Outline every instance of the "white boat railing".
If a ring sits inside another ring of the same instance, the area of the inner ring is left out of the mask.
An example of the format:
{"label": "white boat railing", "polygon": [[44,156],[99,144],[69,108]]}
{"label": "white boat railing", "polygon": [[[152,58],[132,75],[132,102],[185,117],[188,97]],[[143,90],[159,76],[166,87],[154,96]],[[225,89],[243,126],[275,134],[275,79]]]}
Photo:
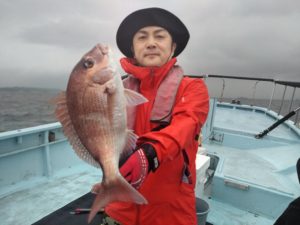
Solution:
{"label": "white boat railing", "polygon": [[[273,87],[271,92],[268,106],[268,110],[271,110],[271,106],[274,99],[274,95],[277,87],[281,84],[284,88],[283,94],[281,100],[279,110],[277,111],[278,115],[281,115],[284,102],[286,97],[288,87],[292,89],[292,95],[290,99],[288,101],[290,102],[288,108],[288,112],[291,112],[293,107],[297,109],[300,105],[294,107],[295,98],[295,94],[297,89],[300,89],[300,82],[294,81],[286,81],[266,78],[250,77],[233,76],[225,75],[206,74],[204,75],[188,75],[189,77],[206,79],[208,78],[221,79],[222,81],[221,93],[219,97],[219,101],[222,102],[224,99],[224,94],[226,86],[226,80],[229,79],[241,80],[250,81],[254,81],[253,91],[252,96],[252,101],[251,105],[255,106],[256,104],[256,95],[257,87],[258,83],[263,82],[269,82],[273,84]],[[293,120],[295,125],[299,128],[299,111],[297,111],[295,116]]]}
{"label": "white boat railing", "polygon": [[61,174],[61,172],[67,173],[76,167],[77,168],[86,165],[75,155],[73,151],[70,151],[71,147],[65,136],[63,134],[61,124],[57,122],[33,127],[10,131],[0,133],[0,197],[33,185],[36,183],[50,179],[54,176]]}

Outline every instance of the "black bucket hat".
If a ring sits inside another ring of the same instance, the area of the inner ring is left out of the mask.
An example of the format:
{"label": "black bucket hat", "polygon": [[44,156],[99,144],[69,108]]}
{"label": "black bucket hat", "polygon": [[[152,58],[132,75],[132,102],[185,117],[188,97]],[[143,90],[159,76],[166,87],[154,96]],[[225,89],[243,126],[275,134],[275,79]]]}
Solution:
{"label": "black bucket hat", "polygon": [[179,18],[170,12],[164,9],[155,7],[153,8],[147,8],[135,11],[126,17],[121,23],[118,29],[116,37],[117,46],[124,55],[130,58],[134,57],[131,49],[133,37],[136,32],[142,28],[148,26],[158,26],[162,27],[168,31],[171,35],[173,39],[177,46],[174,53],[174,57],[178,56],[182,52],[186,46],[190,37],[189,32],[186,27]]}

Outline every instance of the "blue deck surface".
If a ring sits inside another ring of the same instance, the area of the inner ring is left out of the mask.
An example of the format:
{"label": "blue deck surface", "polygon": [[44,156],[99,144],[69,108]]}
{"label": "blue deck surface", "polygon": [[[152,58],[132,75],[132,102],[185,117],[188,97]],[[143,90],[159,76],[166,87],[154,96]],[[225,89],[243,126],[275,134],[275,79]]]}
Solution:
{"label": "blue deck surface", "polygon": [[1,225],[30,225],[56,210],[62,207],[72,201],[87,193],[91,190],[92,185],[101,180],[101,174],[99,170],[98,171],[85,165],[75,167],[69,172],[64,171],[60,174],[55,175],[54,177],[43,182],[39,182],[33,183],[25,188],[1,198],[0,199],[0,217]]}
{"label": "blue deck surface", "polygon": [[258,107],[238,106],[230,104],[221,104],[217,109],[214,121],[214,129],[209,139],[206,139],[204,145],[209,155],[218,157],[219,161],[210,189],[205,196],[211,207],[211,210],[208,216],[208,221],[217,224],[236,224],[243,225],[258,224],[256,225],[272,224],[284,210],[291,201],[300,195],[300,186],[298,182],[295,165],[300,155],[300,144],[299,129],[293,126],[289,127],[292,122],[290,121],[278,127],[262,139],[257,139],[253,136],[259,133],[271,125],[278,119],[276,114],[273,112],[264,111]]}

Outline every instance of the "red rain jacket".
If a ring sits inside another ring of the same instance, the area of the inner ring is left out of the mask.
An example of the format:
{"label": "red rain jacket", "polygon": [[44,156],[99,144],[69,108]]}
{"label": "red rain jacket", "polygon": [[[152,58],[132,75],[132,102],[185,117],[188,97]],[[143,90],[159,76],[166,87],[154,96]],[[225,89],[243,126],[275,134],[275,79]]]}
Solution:
{"label": "red rain jacket", "polygon": [[[160,164],[159,168],[154,172],[150,172],[141,187],[138,191],[150,202],[146,205],[139,205],[132,203],[123,202],[111,203],[105,209],[106,213],[123,225],[164,225],[168,224],[177,225],[196,225],[195,195],[194,191],[196,179],[196,175],[195,162],[198,145],[197,137],[203,124],[206,120],[209,109],[209,98],[207,89],[203,80],[184,77],[179,85],[174,105],[170,124],[158,131],[151,131],[160,124],[150,122],[150,117],[152,108],[158,88],[164,78],[176,62],[176,57],[161,67],[139,67],[132,64],[130,59],[124,58],[120,62],[124,70],[140,80],[140,93],[147,98],[149,102],[138,106],[136,111],[135,132],[139,137],[137,145],[147,142],[151,143],[155,148]],[[186,164],[191,176],[188,180],[183,178]]]}

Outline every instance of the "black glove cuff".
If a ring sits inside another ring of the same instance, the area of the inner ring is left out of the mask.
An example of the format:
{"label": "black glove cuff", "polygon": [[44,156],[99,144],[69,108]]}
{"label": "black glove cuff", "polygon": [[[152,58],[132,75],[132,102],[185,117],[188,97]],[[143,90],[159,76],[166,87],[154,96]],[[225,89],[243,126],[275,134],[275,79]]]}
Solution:
{"label": "black glove cuff", "polygon": [[149,171],[155,172],[158,167],[159,167],[159,163],[156,152],[154,148],[151,144],[145,143],[147,144],[143,144],[141,147],[143,150],[147,159],[148,159],[149,167]]}

